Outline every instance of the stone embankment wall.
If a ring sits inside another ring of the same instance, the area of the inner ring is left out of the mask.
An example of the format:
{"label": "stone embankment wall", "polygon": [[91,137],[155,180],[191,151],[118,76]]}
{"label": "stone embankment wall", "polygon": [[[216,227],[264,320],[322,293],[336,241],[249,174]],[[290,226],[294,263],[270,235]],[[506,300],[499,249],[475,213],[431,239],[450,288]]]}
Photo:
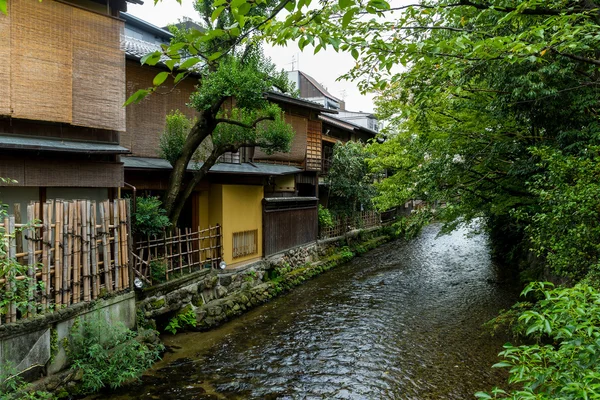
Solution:
{"label": "stone embankment wall", "polygon": [[112,297],[84,303],[80,303],[29,319],[24,319],[17,322],[0,326],[0,375],[7,373],[7,369],[22,372],[25,377],[32,378],[54,374],[67,367],[67,358],[63,345],[63,341],[69,334],[71,328],[78,318],[87,318],[100,315],[108,321],[115,322],[119,321],[132,329],[135,325],[136,319],[135,294],[130,291]]}
{"label": "stone embankment wall", "polygon": [[264,260],[235,269],[222,271],[210,270],[199,271],[179,280],[148,288],[138,294],[138,315],[150,321],[158,321],[160,327],[179,313],[186,313],[193,309],[196,316],[196,329],[210,329],[256,306],[261,304],[317,275],[348,261],[357,255],[372,249],[392,239],[392,235],[386,234],[381,228],[368,231],[354,232],[342,238],[337,238],[292,249]]}

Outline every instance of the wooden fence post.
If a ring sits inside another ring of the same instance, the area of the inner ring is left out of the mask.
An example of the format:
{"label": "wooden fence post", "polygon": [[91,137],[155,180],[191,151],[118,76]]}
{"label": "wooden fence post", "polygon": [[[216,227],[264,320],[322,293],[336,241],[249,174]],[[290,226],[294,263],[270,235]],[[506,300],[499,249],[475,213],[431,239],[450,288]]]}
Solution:
{"label": "wooden fence post", "polygon": [[119,223],[119,219],[118,204],[116,200],[111,208],[112,212],[112,216],[114,235],[114,239],[113,243],[114,247],[114,251],[113,258],[114,256],[115,274],[115,290],[119,292],[122,288],[122,283],[120,265],[120,246]]}

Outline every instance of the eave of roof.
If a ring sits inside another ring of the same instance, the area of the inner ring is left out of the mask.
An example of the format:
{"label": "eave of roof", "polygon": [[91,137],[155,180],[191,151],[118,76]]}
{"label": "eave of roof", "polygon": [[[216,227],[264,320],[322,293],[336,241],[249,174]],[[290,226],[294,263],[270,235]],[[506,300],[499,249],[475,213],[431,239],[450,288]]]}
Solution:
{"label": "eave of roof", "polygon": [[73,153],[96,154],[129,154],[130,150],[117,144],[104,143],[100,142],[87,142],[24,136],[10,135],[0,135],[0,148],[4,149],[21,150],[46,151],[51,152]]}
{"label": "eave of roof", "polygon": [[375,136],[379,133],[375,131],[349,121],[336,118],[332,116],[319,115],[319,118],[325,122],[338,127],[352,132],[357,131],[361,131],[371,135]]}
{"label": "eave of roof", "polygon": [[[158,36],[170,39],[174,36],[171,32],[148,22],[132,14],[125,12],[120,13],[121,18],[125,20],[129,24],[141,28],[147,32],[154,34]],[[134,0],[131,2],[138,1]],[[144,2],[139,2],[142,4]]]}
{"label": "eave of roof", "polygon": [[[288,175],[303,172],[303,170],[297,167],[282,165],[262,163],[242,163],[238,164],[224,163],[219,163],[210,168],[209,173],[224,174],[257,175]],[[172,166],[168,161],[159,158],[137,157],[123,157],[122,160],[126,169],[131,170],[171,170]],[[187,168],[188,171],[194,171],[201,167],[202,163],[196,164],[190,163]]]}
{"label": "eave of roof", "polygon": [[330,98],[340,103],[343,101],[334,96],[330,93],[319,83],[312,77],[309,75],[301,71],[297,71],[301,74],[318,90],[325,96]]}
{"label": "eave of roof", "polygon": [[326,109],[323,105],[310,101],[294,97],[281,93],[271,91],[264,94],[268,100],[277,101],[288,104],[296,105],[297,106],[311,109],[325,113],[337,114],[338,112],[336,110]]}

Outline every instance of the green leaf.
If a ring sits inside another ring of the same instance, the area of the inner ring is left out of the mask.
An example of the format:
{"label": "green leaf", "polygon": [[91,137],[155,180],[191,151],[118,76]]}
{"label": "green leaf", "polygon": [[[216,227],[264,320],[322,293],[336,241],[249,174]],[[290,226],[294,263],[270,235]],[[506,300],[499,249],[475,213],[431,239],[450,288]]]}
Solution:
{"label": "green leaf", "polygon": [[294,11],[295,7],[295,1],[291,0],[288,0],[284,7],[290,13]]}
{"label": "green leaf", "polygon": [[355,10],[357,9],[351,9],[345,13],[342,19],[342,26],[343,28],[347,28],[357,11]]}
{"label": "green leaf", "polygon": [[8,13],[7,0],[0,0],[0,12],[3,14],[7,15]]}
{"label": "green leaf", "polygon": [[214,22],[221,14],[224,11],[225,7],[217,7],[212,13],[211,17],[211,21]]}
{"label": "green leaf", "polygon": [[475,393],[475,395],[476,398],[485,399],[492,399],[492,398],[489,394],[482,392],[479,392]]}
{"label": "green leaf", "polygon": [[339,0],[338,2],[339,6],[342,10],[347,8],[353,5],[354,4],[354,0]]}
{"label": "green leaf", "polygon": [[127,99],[123,106],[127,106],[133,103],[138,103],[146,97],[152,91],[145,89],[141,89],[137,91]]}
{"label": "green leaf", "polygon": [[184,72],[182,72],[177,74],[174,80],[175,85],[176,84],[186,76],[186,73]]}
{"label": "green leaf", "polygon": [[196,57],[192,57],[187,59],[179,66],[179,69],[183,69],[184,70],[188,69],[193,66],[201,62],[200,58]]}
{"label": "green leaf", "polygon": [[221,57],[222,56],[222,52],[216,52],[207,57],[208,61],[213,61]]}
{"label": "green leaf", "polygon": [[154,77],[153,81],[153,85],[155,86],[159,86],[164,83],[167,78],[168,78],[169,74],[169,73],[164,71],[159,73]]}
{"label": "green leaf", "polygon": [[160,60],[161,56],[161,52],[159,51],[154,51],[156,52],[149,53],[145,55],[140,59],[140,63],[153,66],[157,64]]}
{"label": "green leaf", "polygon": [[352,57],[356,60],[358,59],[359,55],[359,53],[357,49],[352,49],[351,52]]}

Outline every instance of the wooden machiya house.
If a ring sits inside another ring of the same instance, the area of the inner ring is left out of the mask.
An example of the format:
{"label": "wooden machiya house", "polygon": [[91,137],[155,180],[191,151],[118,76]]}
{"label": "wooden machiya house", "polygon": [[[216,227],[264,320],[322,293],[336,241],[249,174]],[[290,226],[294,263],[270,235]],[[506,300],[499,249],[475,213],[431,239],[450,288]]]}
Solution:
{"label": "wooden machiya house", "polygon": [[4,62],[0,82],[0,177],[13,179],[17,182],[0,187],[0,200],[5,204],[22,203],[53,198],[102,200],[116,196],[124,181],[124,170],[119,156],[130,151],[118,143],[126,127],[125,110],[122,106],[125,99],[125,58],[120,42],[125,22],[117,17],[119,13],[127,8],[125,0],[68,0],[62,1],[8,0],[8,15],[0,14],[0,56]]}
{"label": "wooden machiya house", "polygon": [[[284,109],[286,121],[292,125],[295,133],[290,152],[268,155],[259,148],[245,148],[234,154],[225,154],[196,188],[180,218],[179,227],[202,230],[217,224],[222,228],[222,257],[229,267],[235,267],[317,239],[318,174],[321,169],[322,129],[321,112],[331,112],[318,104],[275,92],[269,92],[264,95]],[[125,182],[135,187],[137,195],[162,195],[167,187],[171,166],[166,160],[160,158],[158,152],[160,134],[164,131],[166,114],[177,109],[192,118],[196,112],[185,105],[197,82],[194,78],[188,78],[167,95],[155,95],[127,108],[126,131],[122,136],[121,144],[131,150],[131,155],[122,158],[125,166]],[[160,44],[169,42],[171,34],[163,28],[157,27],[126,13],[121,13],[126,22],[122,46],[126,53],[126,80],[127,96],[149,85],[160,67],[141,66],[139,61],[142,56],[159,48]],[[190,176],[195,166],[190,165]]]}

